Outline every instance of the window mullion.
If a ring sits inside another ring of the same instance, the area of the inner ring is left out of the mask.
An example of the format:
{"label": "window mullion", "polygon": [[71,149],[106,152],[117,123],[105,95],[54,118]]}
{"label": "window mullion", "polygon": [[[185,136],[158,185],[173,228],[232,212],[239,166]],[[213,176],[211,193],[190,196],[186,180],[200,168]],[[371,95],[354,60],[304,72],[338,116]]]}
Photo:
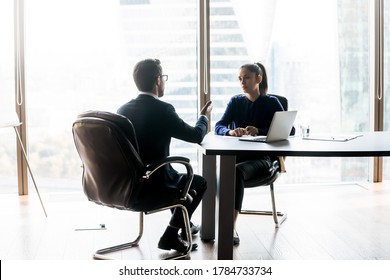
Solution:
{"label": "window mullion", "polygon": [[[383,101],[384,78],[383,74],[384,66],[384,31],[384,23],[383,0],[374,0],[373,5],[373,33],[372,44],[373,72],[372,87],[373,91],[372,100],[372,117],[371,126],[373,131],[383,131],[384,126],[384,105]],[[383,157],[373,157],[373,172],[370,180],[374,182],[381,182],[383,175]]]}
{"label": "window mullion", "polygon": [[[25,32],[24,2],[25,0],[15,0],[14,4],[15,32],[15,100],[16,112],[22,125],[18,129],[23,146],[27,148],[27,133],[25,99],[25,62],[24,58],[25,42],[24,38]],[[17,158],[18,180],[18,191],[20,195],[28,195],[28,183],[27,164],[23,156],[23,151],[17,142]]]}

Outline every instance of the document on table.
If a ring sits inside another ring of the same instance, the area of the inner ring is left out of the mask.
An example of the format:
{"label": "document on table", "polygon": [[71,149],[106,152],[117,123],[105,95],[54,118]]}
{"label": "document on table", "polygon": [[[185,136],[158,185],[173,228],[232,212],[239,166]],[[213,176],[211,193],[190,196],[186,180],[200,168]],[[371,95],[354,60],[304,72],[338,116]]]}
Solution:
{"label": "document on table", "polygon": [[304,137],[301,139],[308,140],[313,140],[328,141],[332,141],[343,142],[355,139],[364,135],[360,134],[346,134],[342,135],[336,134],[335,135],[331,134],[313,134]]}

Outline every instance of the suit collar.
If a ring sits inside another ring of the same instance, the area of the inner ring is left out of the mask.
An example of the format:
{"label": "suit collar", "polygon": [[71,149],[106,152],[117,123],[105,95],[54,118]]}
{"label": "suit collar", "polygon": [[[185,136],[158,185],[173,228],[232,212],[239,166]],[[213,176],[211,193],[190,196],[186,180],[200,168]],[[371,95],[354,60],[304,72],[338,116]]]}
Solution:
{"label": "suit collar", "polygon": [[139,96],[150,96],[156,99],[159,99],[158,96],[155,95],[155,94],[147,92],[139,92]]}

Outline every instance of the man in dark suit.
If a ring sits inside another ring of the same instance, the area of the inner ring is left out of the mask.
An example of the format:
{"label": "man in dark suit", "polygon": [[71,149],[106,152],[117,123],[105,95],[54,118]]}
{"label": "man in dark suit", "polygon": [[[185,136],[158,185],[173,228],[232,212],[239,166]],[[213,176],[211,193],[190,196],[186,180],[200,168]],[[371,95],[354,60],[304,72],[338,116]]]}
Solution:
{"label": "man in dark suit", "polygon": [[[193,143],[201,143],[207,131],[209,121],[206,115],[212,110],[211,100],[201,109],[199,118],[194,126],[190,126],[179,117],[171,104],[159,100],[164,94],[165,86],[168,76],[164,75],[159,59],[145,59],[136,64],[133,71],[133,77],[137,87],[140,92],[137,98],[130,101],[119,108],[117,113],[126,116],[133,124],[136,132],[139,149],[139,154],[145,165],[151,162],[165,158],[169,155],[170,142],[172,137]],[[167,227],[158,244],[159,249],[169,250],[173,249],[181,252],[185,252],[187,247],[184,241],[178,235],[180,229],[184,228],[184,222],[182,214],[180,210],[175,210]],[[184,178],[185,174],[180,174],[170,165],[166,165],[164,169],[160,169],[158,174],[153,179],[160,182],[165,182],[168,187],[175,188],[180,188],[184,187]],[[207,183],[204,178],[195,174],[189,192],[193,197],[193,202],[186,207],[190,218],[200,202],[207,187]],[[199,231],[199,227],[191,224],[191,230],[194,235]],[[165,190],[161,188],[151,190],[157,195]],[[196,248],[198,244],[193,244],[192,250]],[[153,185],[158,185],[151,182],[150,187],[153,188]],[[183,229],[181,236],[185,238]]]}

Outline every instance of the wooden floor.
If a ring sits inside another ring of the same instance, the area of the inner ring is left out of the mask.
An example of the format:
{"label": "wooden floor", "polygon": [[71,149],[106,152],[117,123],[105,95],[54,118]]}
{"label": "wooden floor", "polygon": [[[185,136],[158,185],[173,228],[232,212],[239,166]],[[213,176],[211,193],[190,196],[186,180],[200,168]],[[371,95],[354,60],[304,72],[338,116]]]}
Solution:
{"label": "wooden floor", "polygon": [[[276,186],[277,206],[288,213],[288,218],[279,229],[275,229],[272,218],[249,215],[240,215],[238,222],[238,231],[242,243],[234,249],[234,259],[241,260],[348,260],[383,259],[390,260],[390,183],[385,184],[364,184]],[[15,194],[0,194],[0,219],[2,223],[0,230],[0,259],[19,260],[91,260],[94,250],[132,240],[137,232],[137,214],[103,207],[87,201],[81,192],[65,193],[43,193],[42,197],[48,213],[48,218],[45,217],[36,195],[32,190],[30,196],[19,196]],[[157,249],[157,242],[169,218],[169,212],[146,215],[144,235],[138,247],[111,255],[119,259],[158,259],[167,255],[167,252]],[[271,202],[267,188],[248,189],[243,204],[253,209],[257,205],[268,209]],[[202,242],[197,235],[194,239],[200,247],[190,255],[192,260],[203,260],[216,259],[216,244]],[[199,209],[192,220],[197,223],[201,223]],[[99,229],[103,223],[106,229]]]}

